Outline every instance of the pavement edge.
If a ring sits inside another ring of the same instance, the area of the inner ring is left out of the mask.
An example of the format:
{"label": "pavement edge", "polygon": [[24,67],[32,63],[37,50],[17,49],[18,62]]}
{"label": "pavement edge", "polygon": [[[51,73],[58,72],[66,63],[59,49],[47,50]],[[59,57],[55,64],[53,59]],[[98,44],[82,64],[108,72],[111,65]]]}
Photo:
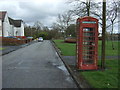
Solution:
{"label": "pavement edge", "polygon": [[17,47],[19,48],[14,49],[4,53],[0,54],[0,56],[2,56],[8,54],[21,48],[23,48],[32,44],[31,42],[29,43],[28,43],[23,46],[21,45]]}
{"label": "pavement edge", "polygon": [[[60,51],[56,46],[55,42],[52,40],[51,41],[51,42],[57,53],[61,59],[68,71],[72,77],[78,88],[82,88],[91,89],[93,88],[85,81],[87,80],[81,80],[86,84],[84,84],[80,82],[75,74],[73,74],[73,72],[69,66],[63,59],[60,53]],[[82,75],[82,77],[83,77],[83,76]]]}

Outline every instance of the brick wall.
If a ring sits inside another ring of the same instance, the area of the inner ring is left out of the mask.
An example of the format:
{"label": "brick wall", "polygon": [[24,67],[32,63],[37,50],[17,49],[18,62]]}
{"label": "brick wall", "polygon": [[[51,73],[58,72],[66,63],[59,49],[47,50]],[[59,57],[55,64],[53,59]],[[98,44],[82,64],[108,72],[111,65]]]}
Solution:
{"label": "brick wall", "polygon": [[2,42],[2,45],[19,45],[27,43],[27,40],[19,40],[10,38],[2,37],[2,39],[0,39],[0,42]]}

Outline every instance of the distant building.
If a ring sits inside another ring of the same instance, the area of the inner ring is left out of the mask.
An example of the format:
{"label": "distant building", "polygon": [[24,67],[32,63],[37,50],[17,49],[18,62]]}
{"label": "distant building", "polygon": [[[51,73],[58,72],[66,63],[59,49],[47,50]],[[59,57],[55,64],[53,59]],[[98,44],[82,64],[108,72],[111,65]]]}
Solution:
{"label": "distant building", "polygon": [[8,16],[7,12],[6,11],[2,12],[4,11],[0,11],[0,37],[13,36],[24,36],[24,24],[22,20],[15,20],[9,17]]}

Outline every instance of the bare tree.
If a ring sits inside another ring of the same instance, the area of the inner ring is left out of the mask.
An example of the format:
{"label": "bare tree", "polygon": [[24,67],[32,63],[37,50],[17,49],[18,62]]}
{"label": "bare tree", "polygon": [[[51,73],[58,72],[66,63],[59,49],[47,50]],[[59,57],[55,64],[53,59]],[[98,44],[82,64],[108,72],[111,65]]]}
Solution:
{"label": "bare tree", "polygon": [[36,36],[39,37],[40,30],[43,30],[43,25],[40,21],[36,21],[34,24],[34,29],[35,27],[37,31]]}
{"label": "bare tree", "polygon": [[108,15],[107,15],[109,20],[111,23],[112,28],[111,30],[111,34],[112,46],[113,51],[115,48],[114,49],[113,38],[113,34],[114,26],[114,22],[115,22],[118,15],[117,13],[118,11],[118,7],[117,3],[113,0],[113,3],[112,1],[109,7]]}
{"label": "bare tree", "polygon": [[34,24],[34,27],[38,30],[42,30],[43,29],[43,25],[40,21],[36,21]]}
{"label": "bare tree", "polygon": [[[87,16],[91,16],[95,17],[99,19],[99,23],[102,28],[103,23],[102,25],[102,2],[96,2],[93,0],[88,0],[84,1],[80,0],[68,0],[68,3],[72,4],[74,7],[71,11],[75,14],[73,15],[76,15],[80,17]],[[113,7],[116,5],[113,5],[114,0],[111,0],[113,1],[109,1],[112,3],[107,2],[106,5],[107,9],[106,10],[106,21],[110,22],[109,21],[109,19],[110,19],[108,15],[112,15],[110,14],[116,12],[115,9],[110,12],[110,9],[112,9],[108,7]],[[107,23],[106,28],[108,28],[112,26],[112,24],[111,23]],[[114,24],[115,24],[119,22],[120,22],[119,19],[117,22],[115,18],[113,25]],[[119,4],[120,2],[120,1],[116,1],[116,4]]]}
{"label": "bare tree", "polygon": [[57,26],[62,33],[63,31],[64,35],[66,31],[70,24],[73,20],[72,17],[72,13],[69,11],[63,14],[58,14],[57,23],[56,21]]}
{"label": "bare tree", "polygon": [[[97,6],[98,9],[98,4],[100,4],[93,1],[95,0],[88,0],[84,1],[80,0],[68,0],[68,3],[72,4],[74,7],[72,10],[74,13],[74,14],[79,16],[80,17],[87,16],[91,16],[92,12],[91,14],[92,9],[94,11]],[[73,5],[73,3],[74,3],[74,4]]]}

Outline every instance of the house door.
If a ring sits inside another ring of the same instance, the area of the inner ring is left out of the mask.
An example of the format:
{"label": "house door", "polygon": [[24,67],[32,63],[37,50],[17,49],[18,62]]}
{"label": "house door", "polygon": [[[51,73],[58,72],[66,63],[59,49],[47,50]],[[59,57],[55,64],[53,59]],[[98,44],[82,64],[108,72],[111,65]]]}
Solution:
{"label": "house door", "polygon": [[18,31],[16,31],[16,35],[14,36],[18,36]]}

